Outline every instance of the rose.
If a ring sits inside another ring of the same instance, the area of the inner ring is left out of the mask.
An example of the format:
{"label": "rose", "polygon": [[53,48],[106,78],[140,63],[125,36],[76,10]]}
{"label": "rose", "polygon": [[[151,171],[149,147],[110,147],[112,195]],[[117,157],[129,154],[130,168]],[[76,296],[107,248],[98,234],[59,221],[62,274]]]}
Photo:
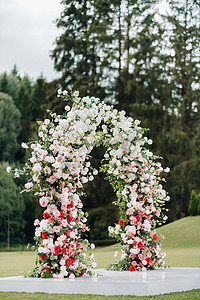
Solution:
{"label": "rose", "polygon": [[137,246],[140,250],[141,249],[143,248],[143,243],[140,241]]}
{"label": "rose", "polygon": [[69,223],[72,222],[73,218],[73,217],[68,215],[67,218],[67,219]]}
{"label": "rose", "polygon": [[132,271],[136,271],[136,270],[135,266],[130,266],[129,269],[129,271],[134,272]]}
{"label": "rose", "polygon": [[151,257],[147,257],[146,260],[147,264],[150,264],[151,262]]}
{"label": "rose", "polygon": [[58,179],[56,177],[52,175],[53,176],[51,176],[46,180],[52,184]]}
{"label": "rose", "polygon": [[46,254],[43,254],[39,255],[39,256],[41,260],[46,260],[47,259],[47,255]]}
{"label": "rose", "polygon": [[154,240],[158,240],[158,238],[157,234],[154,234],[153,237]]}
{"label": "rose", "polygon": [[72,265],[74,265],[74,264],[76,260],[77,259],[71,258],[67,258],[65,261],[65,265],[68,267]]}
{"label": "rose", "polygon": [[58,255],[62,253],[61,247],[59,246],[55,246],[54,251],[55,255]]}
{"label": "rose", "polygon": [[48,212],[44,212],[43,215],[44,218],[46,219],[50,219],[51,217],[51,216]]}
{"label": "rose", "polygon": [[120,219],[118,223],[120,225],[124,226],[125,228],[126,225],[123,219]]}
{"label": "rose", "polygon": [[31,182],[29,182],[25,184],[25,188],[27,189],[31,189],[29,188],[33,187],[33,183]]}
{"label": "rose", "polygon": [[42,232],[42,238],[44,239],[48,239],[48,231],[44,231],[46,232]]}

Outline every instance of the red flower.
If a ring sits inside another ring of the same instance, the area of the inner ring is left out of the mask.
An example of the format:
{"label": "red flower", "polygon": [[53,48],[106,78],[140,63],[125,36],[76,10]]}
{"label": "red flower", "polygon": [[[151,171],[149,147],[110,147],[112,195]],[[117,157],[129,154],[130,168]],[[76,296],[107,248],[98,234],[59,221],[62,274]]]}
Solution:
{"label": "red flower", "polygon": [[82,271],[80,274],[80,276],[81,278],[84,274]]}
{"label": "red flower", "polygon": [[67,218],[68,222],[71,222],[73,219],[74,218],[68,215]]}
{"label": "red flower", "polygon": [[68,258],[65,260],[65,264],[67,267],[73,265],[75,263],[76,259],[72,258]]}
{"label": "red flower", "polygon": [[120,219],[118,223],[120,225],[124,226],[125,228],[126,225],[123,219]]}
{"label": "red flower", "polygon": [[146,260],[146,261],[149,265],[151,262],[151,257],[147,257]]}
{"label": "red flower", "polygon": [[153,237],[154,240],[158,240],[158,238],[157,234],[154,234]]}
{"label": "red flower", "polygon": [[47,236],[48,232],[46,231],[44,232],[42,232],[42,238],[44,239],[48,239],[48,234]]}
{"label": "red flower", "polygon": [[40,255],[39,256],[41,260],[46,260],[47,258],[46,254],[42,254]]}
{"label": "red flower", "polygon": [[69,230],[68,230],[63,234],[68,235],[69,235],[71,231]]}
{"label": "red flower", "polygon": [[55,246],[54,251],[56,255],[62,254],[61,253],[62,251],[60,246]]}
{"label": "red flower", "polygon": [[44,212],[43,215],[44,218],[46,219],[50,219],[51,217],[51,216],[48,212]]}
{"label": "red flower", "polygon": [[135,224],[139,224],[137,223],[141,222],[141,218],[138,214],[136,217],[135,215],[136,220]]}
{"label": "red flower", "polygon": [[64,255],[67,251],[67,249],[65,248],[64,249],[63,247],[62,252]]}
{"label": "red flower", "polygon": [[62,220],[64,217],[64,213],[62,212],[60,212],[60,219]]}
{"label": "red flower", "polygon": [[74,202],[72,200],[69,204],[69,205],[72,209],[74,206]]}
{"label": "red flower", "polygon": [[136,270],[135,266],[130,266],[129,269],[129,271],[134,272],[132,271],[136,271]]}
{"label": "red flower", "polygon": [[138,243],[138,248],[141,249],[143,248],[143,243],[141,242]]}

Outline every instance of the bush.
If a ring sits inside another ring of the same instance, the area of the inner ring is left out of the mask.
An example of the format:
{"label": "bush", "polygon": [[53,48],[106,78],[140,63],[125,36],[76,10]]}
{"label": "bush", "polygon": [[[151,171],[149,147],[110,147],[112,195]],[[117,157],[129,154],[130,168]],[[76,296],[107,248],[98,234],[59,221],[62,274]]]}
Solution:
{"label": "bush", "polygon": [[199,201],[200,197],[198,197],[194,190],[192,190],[190,198],[190,201],[188,211],[189,215],[193,216],[198,215],[198,211]]}

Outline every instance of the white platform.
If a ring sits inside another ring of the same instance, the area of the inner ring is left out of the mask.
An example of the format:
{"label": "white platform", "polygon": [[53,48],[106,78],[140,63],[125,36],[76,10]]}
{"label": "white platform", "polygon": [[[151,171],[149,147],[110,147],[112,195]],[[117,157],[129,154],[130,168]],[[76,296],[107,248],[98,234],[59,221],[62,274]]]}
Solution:
{"label": "white platform", "polygon": [[111,295],[135,295],[140,296],[151,295],[155,295],[173,292],[183,291],[200,288],[200,268],[169,268],[167,269],[160,269],[152,271],[142,272],[137,271],[133,272],[125,271],[126,272],[110,271],[99,269],[95,270],[95,273],[99,275],[95,277],[84,276],[86,277],[71,279],[48,279],[26,278],[20,276],[16,277],[10,277],[0,278],[0,291],[33,292],[55,293],[74,294],[88,294]]}

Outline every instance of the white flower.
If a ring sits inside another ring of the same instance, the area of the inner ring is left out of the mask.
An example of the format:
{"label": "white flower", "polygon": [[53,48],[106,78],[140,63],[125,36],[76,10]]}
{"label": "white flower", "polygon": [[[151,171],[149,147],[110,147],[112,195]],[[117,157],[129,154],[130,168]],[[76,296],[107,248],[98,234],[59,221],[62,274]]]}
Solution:
{"label": "white flower", "polygon": [[22,142],[21,145],[22,148],[27,149],[28,147],[28,145],[26,143]]}
{"label": "white flower", "polygon": [[167,173],[170,172],[170,168],[168,167],[163,170]]}
{"label": "white flower", "polygon": [[95,244],[93,243],[92,242],[90,246],[93,251],[95,248]]}
{"label": "white flower", "polygon": [[6,172],[10,173],[10,172],[12,168],[11,167],[7,167],[6,170]]}
{"label": "white flower", "polygon": [[135,122],[135,125],[138,125],[142,122],[138,120],[135,120],[134,124]]}

